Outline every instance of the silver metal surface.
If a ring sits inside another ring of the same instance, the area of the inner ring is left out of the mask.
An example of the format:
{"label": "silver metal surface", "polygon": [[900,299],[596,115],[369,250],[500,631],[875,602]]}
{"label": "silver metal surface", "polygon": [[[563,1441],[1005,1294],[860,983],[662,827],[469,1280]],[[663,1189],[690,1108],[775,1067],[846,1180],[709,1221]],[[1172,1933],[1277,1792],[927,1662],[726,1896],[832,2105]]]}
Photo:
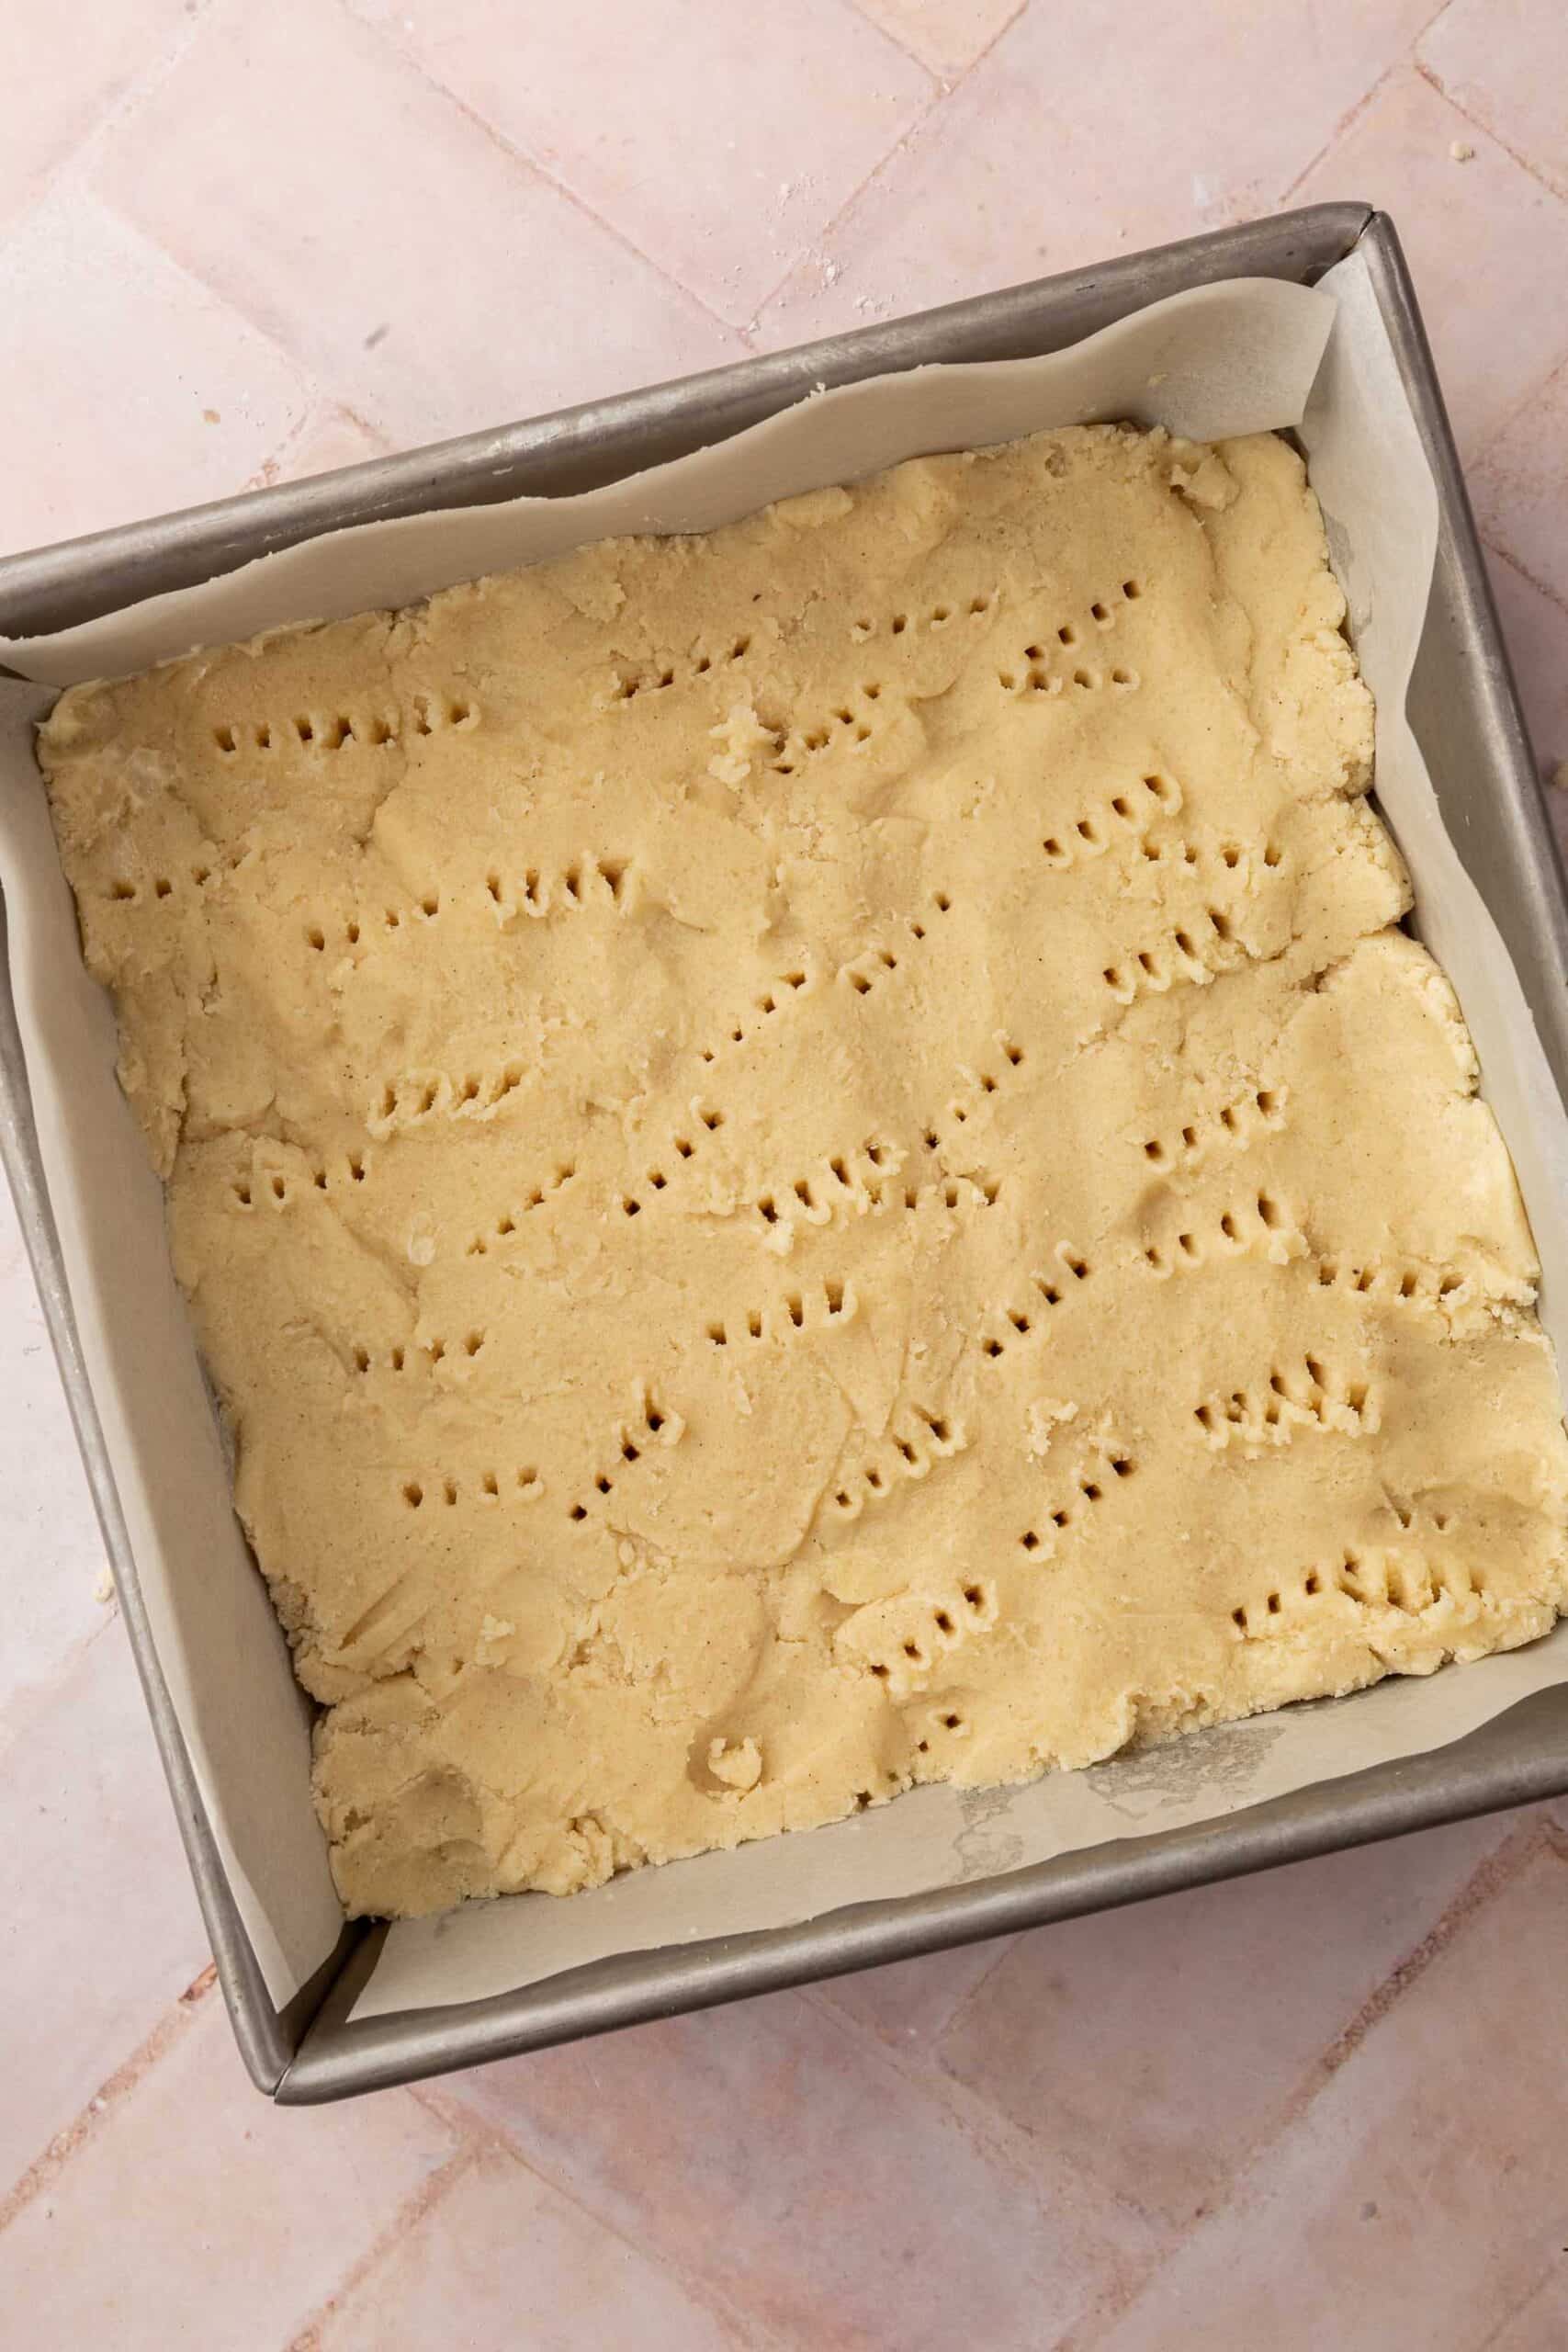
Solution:
{"label": "silver metal surface", "polygon": [[[1172,292],[1239,274],[1309,282],[1362,244],[1438,486],[1442,520],[1434,590],[1410,707],[1450,829],[1512,949],[1555,1076],[1568,1091],[1568,904],[1430,357],[1393,224],[1362,205],[1338,203],[1284,215],[620,398],[0,561],[0,628],[12,635],[52,629],[217,573],[330,528],[436,507],[575,492],[720,439],[789,404],[809,389],[932,362],[1016,356],[1058,349]],[[348,1929],[326,1967],[281,2015],[268,2000],[199,1802],[155,1657],[75,1332],[42,1177],[6,970],[0,990],[0,1148],[10,1178],[230,2010],[252,2077],[286,2104],[327,2100],[587,2034],[902,1958],[1560,1792],[1568,1787],[1568,1690],[1540,1694],[1453,1746],[1206,1824],[1096,1848],[1030,1870],[863,1908],[837,1911],[796,1928],[625,1956],[486,2002],[353,2024],[347,2015],[384,1930]]]}

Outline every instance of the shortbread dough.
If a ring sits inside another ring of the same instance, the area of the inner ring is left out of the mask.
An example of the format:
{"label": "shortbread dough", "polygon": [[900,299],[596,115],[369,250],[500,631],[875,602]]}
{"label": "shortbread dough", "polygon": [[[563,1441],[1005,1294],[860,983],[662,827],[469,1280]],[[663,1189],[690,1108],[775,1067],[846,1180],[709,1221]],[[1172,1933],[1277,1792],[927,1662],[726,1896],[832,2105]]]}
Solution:
{"label": "shortbread dough", "polygon": [[1089,426],[791,500],[708,537],[627,540],[437,595],[426,608],[289,631],[62,697],[41,754],[90,965],[118,1001],[124,1083],[168,1187],[174,1255],[236,1444],[236,1503],[320,1715],[316,1794],[348,1911],[412,1915],[502,1890],[592,1887],[617,1870],[831,1820],[924,1781],[1007,1782],[1162,1735],[1527,1642],[1563,1606],[1568,1456],[1528,1224],[1453,993],[1402,923],[1411,895],[1399,855],[1367,802],[1372,725],[1303,468],[1273,436],[1202,448],[1129,429]]}

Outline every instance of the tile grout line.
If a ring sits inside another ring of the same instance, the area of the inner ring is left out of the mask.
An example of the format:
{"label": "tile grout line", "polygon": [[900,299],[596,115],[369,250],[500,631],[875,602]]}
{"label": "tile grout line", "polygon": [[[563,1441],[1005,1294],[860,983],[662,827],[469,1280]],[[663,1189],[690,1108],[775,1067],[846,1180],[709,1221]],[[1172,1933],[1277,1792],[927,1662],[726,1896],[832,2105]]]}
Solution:
{"label": "tile grout line", "polygon": [[1014,0],[1011,13],[968,62],[950,76],[919,54],[896,29],[880,22],[869,10],[864,0],[845,0],[851,11],[938,81],[948,91],[955,89],[965,77],[1026,9],[1031,0]]}
{"label": "tile grout line", "polygon": [[[1043,2177],[1041,2144],[999,2109],[938,2062],[926,2067],[906,2051],[845,2014],[835,2003],[813,1998],[818,1987],[807,1984],[796,1991],[846,2041],[857,2045],[888,2074],[934,2100],[964,2139],[998,2163],[1037,2199],[1066,2214],[1073,2227],[1109,2247],[1106,2216],[1146,2229],[1146,2217],[1127,2199],[1096,2175],[1088,2176],[1095,2202],[1075,2198],[1085,2176],[1059,2168],[1054,2177]],[[1015,1936],[979,1982],[982,1985],[1014,1947]],[[968,1995],[942,2030],[943,2038],[967,2003]],[[1019,1934],[1050,1933],[1049,1926]]]}
{"label": "tile grout line", "polygon": [[475,109],[378,25],[365,17],[350,0],[336,0],[341,13],[473,126],[513,168],[519,168],[553,191],[581,215],[702,313],[705,319],[730,334],[741,330],[598,211],[583,198]]}
{"label": "tile grout line", "polygon": [[[129,122],[181,64],[212,21],[221,17],[226,0],[189,0],[189,11],[152,64],[129,83],[44,175],[29,203],[0,232],[0,254],[14,239],[20,226],[34,218],[52,198],[73,188],[135,237],[167,267],[244,324],[284,362],[299,387],[301,414],[261,464],[275,464],[304,431],[322,401],[335,404],[362,429],[370,431],[346,401],[341,400],[277,334],[168,251],[166,246],[134,222],[93,182],[93,159],[120,125]],[[236,492],[251,484],[235,484]]]}
{"label": "tile grout line", "polygon": [[1316,2100],[1383,2018],[1472,1919],[1543,1851],[1568,1861],[1568,1836],[1548,1818],[1507,1830],[1439,1912],[1426,1934],[1390,1969],[1346,2025],[1306,2068],[1275,2123],[1249,2143],[1219,2191],[1160,2248],[1145,2267],[1097,2299],[1066,2336],[1056,2352],[1093,2352],[1201,2231],[1246,2201],[1248,2177],[1255,2177],[1262,2161],[1304,2122]]}
{"label": "tile grout line", "polygon": [[[1089,2168],[1042,2183],[1040,2142],[933,2055],[929,2064],[825,2000],[815,2000],[816,1985],[798,1989],[845,2036],[863,2041],[890,2073],[936,2102],[959,2132],[1038,2198],[1048,2190],[1051,2205],[1067,2214],[1073,2226],[1092,2238],[1119,2264],[1128,2258],[1127,2245],[1111,2236],[1111,2224],[1146,2234],[1155,2225],[1143,2209],[1111,2181]],[[1066,1919],[1018,1932],[943,2026],[936,2041],[943,2040],[976,1994],[1020,1941],[1031,1935],[1048,1935],[1054,1927],[1073,1924]],[[1081,2195],[1086,2181],[1091,2195]]]}
{"label": "tile grout line", "polygon": [[26,220],[62,186],[69,184],[77,167],[100,146],[118,124],[130,117],[176,68],[204,29],[209,18],[220,10],[224,0],[189,0],[183,21],[170,32],[157,58],[141,74],[131,77],[100,109],[86,128],[44,173],[29,200],[9,222],[0,239],[0,251],[10,241],[19,221]]}
{"label": "tile grout line", "polygon": [[56,2133],[0,2200],[0,2235],[63,2173],[72,2161],[100,2134],[107,2118],[141,2086],[168,2052],[190,2032],[195,2016],[216,1984],[216,1965],[210,1959],[129,2057],[108,2075],[73,2120]]}
{"label": "tile grout line", "polygon": [[[935,2100],[965,2138],[978,2140],[1026,2188],[1039,2189],[1039,2145],[1029,2133],[933,2056],[929,2063],[906,2047],[887,2039],[822,1996],[822,1986],[813,1984],[796,1988],[796,1992],[847,2038],[863,2044],[886,2070]],[[1013,1932],[978,1982],[962,1998],[935,2038],[932,2050],[944,2040],[971,2002],[1020,1942],[1032,1935],[1049,1935],[1054,1926],[1071,1925],[1070,1919]],[[1108,2210],[1139,2228],[1147,2228],[1147,2217],[1134,2202],[1100,2177],[1090,2175],[1094,2190]],[[1088,2209],[1074,2211],[1079,2225],[1104,2234],[1100,2220]],[[1059,2198],[1064,2184],[1057,2183],[1052,2192]]]}
{"label": "tile grout line", "polygon": [[1568,352],[1549,364],[1544,375],[1531,384],[1501,413],[1494,427],[1477,446],[1472,459],[1464,465],[1467,489],[1472,474],[1478,474],[1486,464],[1489,454],[1495,449],[1524,413],[1549,391],[1561,376],[1568,382]]}
{"label": "tile grout line", "polygon": [[1513,2301],[1493,2327],[1489,2328],[1484,2337],[1474,2348],[1474,2352],[1488,2352],[1501,2341],[1511,2329],[1513,2324],[1536,2301],[1554,2274],[1550,2265],[1543,2269],[1517,2301]]}
{"label": "tile grout line", "polygon": [[[22,1740],[36,1736],[42,1718],[55,1708],[63,1688],[111,1627],[122,1622],[117,1589],[102,1608],[101,1619],[68,1650],[47,1679],[11,1693],[0,1720],[0,1763]],[[109,1567],[107,1547],[103,1551],[104,1568]]]}
{"label": "tile grout line", "polygon": [[1408,40],[1404,51],[1391,62],[1364,93],[1339,119],[1322,147],[1287,186],[1276,202],[1284,206],[1320,162],[1324,161],[1385,85],[1400,71],[1409,69],[1420,73],[1417,48],[1447,13],[1452,0],[1439,0],[1435,11]]}
{"label": "tile grout line", "polygon": [[[1007,1931],[994,1939],[996,1951],[978,1978],[962,1995],[930,2041],[929,2079],[944,2084],[953,2079],[936,2058],[936,2051],[1019,1942],[1030,1934],[1048,1932],[1049,1923],[1043,1928]],[[815,1980],[795,1988],[815,2007],[824,2010],[857,2035],[867,2037],[897,2064],[907,2056],[907,2046],[891,2041],[868,2021],[849,2013],[831,1998],[831,1984],[876,1972],[861,1970],[847,1972],[845,1977]],[[965,1947],[959,1943],[919,1957],[930,1960]],[[908,2070],[912,2079],[928,2079],[919,2062]]]}
{"label": "tile grout line", "polygon": [[340,401],[325,387],[318,387],[320,396],[272,447],[243,484],[239,495],[274,486],[284,475],[289,456],[304,442],[325,411],[333,411],[345,418],[374,445],[367,459],[348,462],[367,462],[374,457],[389,455],[394,447],[382,433],[345,401]]}
{"label": "tile grout line", "polygon": [[[818,232],[816,243],[823,249],[875,184],[943,106],[953,99],[983,62],[987,62],[1025,14],[1031,0],[1021,0],[1021,5],[991,36],[951,81],[932,74],[936,85],[931,102],[849,194]],[[745,332],[755,332],[763,311],[777,300],[807,256],[803,255],[793,262],[755,309]],[[929,74],[932,70],[917,60]]]}
{"label": "tile grout line", "polygon": [[1412,49],[1411,60],[1416,74],[1473,130],[1506,154],[1546,192],[1554,204],[1565,204],[1562,194],[1527,154],[1513,146],[1497,129],[1473,114],[1449,90],[1435,70],[1427,66]]}
{"label": "tile grout line", "polygon": [[1300,2106],[1287,2118],[1287,2129],[1352,2056],[1403,1995],[1447,1949],[1459,1932],[1544,1850],[1562,1860],[1552,1823],[1544,1819],[1508,1830],[1441,1912],[1425,1936],[1394,1966],[1340,2033],[1326,2047],[1314,2074],[1311,2070],[1299,2090]]}
{"label": "tile grout line", "polygon": [[[737,2308],[711,2281],[687,2271],[590,2204],[578,2190],[529,2155],[507,2128],[469,2105],[460,2091],[446,2088],[440,2079],[409,2086],[410,2095],[468,2144],[476,2165],[488,2154],[501,2155],[634,2256],[671,2279],[694,2301],[720,2320],[740,2346],[761,2343],[754,2315]],[[790,2348],[768,2330],[767,2344],[785,2352]],[[285,2352],[316,2352],[315,2346],[291,2344]]]}
{"label": "tile grout line", "polygon": [[1540,579],[1510,551],[1497,545],[1495,540],[1483,535],[1483,549],[1497,560],[1506,565],[1529,585],[1545,597],[1564,618],[1568,621],[1568,604],[1558,590]]}
{"label": "tile grout line", "polygon": [[1276,209],[1289,206],[1307,178],[1337,148],[1345,137],[1396,74],[1413,66],[1414,47],[1393,60],[1337,120],[1322,145],[1286,185],[1275,199]]}
{"label": "tile grout line", "polygon": [[[482,2150],[461,2133],[453,2153],[423,2177],[416,2188],[395,2206],[370,2245],[348,2267],[303,2324],[288,2339],[284,2352],[320,2352],[322,2327],[340,2312],[345,2301],[372,2277],[400,2243],[412,2236],[446,2200],[449,2194],[481,2161]],[[414,2092],[415,2100],[429,2112],[435,2111]]]}

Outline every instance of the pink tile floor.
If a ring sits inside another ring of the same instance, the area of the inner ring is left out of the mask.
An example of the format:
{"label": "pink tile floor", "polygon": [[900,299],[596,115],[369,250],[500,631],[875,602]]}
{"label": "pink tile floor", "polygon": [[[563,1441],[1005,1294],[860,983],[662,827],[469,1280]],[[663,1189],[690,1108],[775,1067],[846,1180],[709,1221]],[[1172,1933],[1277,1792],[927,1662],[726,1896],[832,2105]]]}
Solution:
{"label": "pink tile floor", "polygon": [[[1568,2344],[1568,1803],[1424,1838],[314,2114],[276,2114],[244,2085],[220,2010],[125,1647],[9,1204],[0,1209],[0,1444],[11,1504],[0,1691],[0,1998],[8,2024],[0,2132],[0,2335],[27,2352],[95,2345],[222,2347],[863,2347],[1102,2352],[1558,2352]],[[1568,14],[1562,0],[594,0],[546,9],[478,0],[95,0],[90,20],[51,0],[5,0],[7,134],[0,145],[0,551],[306,472],[1324,196],[1374,198],[1395,214],[1418,275],[1542,767],[1568,761]]]}

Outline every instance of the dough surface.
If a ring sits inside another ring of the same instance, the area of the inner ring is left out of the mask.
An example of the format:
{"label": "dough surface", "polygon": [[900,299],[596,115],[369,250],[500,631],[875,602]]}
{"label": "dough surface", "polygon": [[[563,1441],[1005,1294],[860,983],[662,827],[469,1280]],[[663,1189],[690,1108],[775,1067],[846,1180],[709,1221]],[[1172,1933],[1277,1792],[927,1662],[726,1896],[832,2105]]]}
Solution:
{"label": "dough surface", "polygon": [[118,1000],[124,1081],[167,1185],[175,1261],[237,1445],[236,1501],[320,1717],[317,1801],[350,1912],[414,1914],[494,1891],[590,1887],[620,1868],[828,1821],[922,1781],[998,1782],[1104,1758],[1128,1742],[1468,1658],[1544,1634],[1563,1604],[1568,1453],[1527,1222],[1451,989],[1400,922],[1411,900],[1400,857],[1367,801],[1372,723],[1300,460],[1269,435],[1204,448],[1100,426],[930,461],[791,502],[704,538],[624,541],[438,595],[426,608],[284,633],[62,696],[40,748],[89,963]]}

